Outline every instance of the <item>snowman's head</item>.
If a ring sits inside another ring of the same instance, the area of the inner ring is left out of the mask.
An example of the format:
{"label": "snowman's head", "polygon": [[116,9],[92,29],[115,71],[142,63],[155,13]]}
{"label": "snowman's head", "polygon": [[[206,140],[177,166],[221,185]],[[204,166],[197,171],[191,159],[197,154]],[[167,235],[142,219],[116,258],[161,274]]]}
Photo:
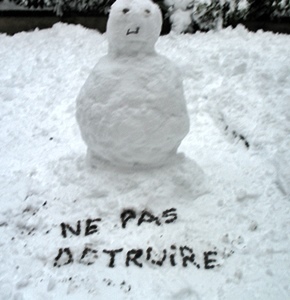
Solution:
{"label": "snowman's head", "polygon": [[141,53],[151,53],[155,51],[154,46],[160,34],[162,22],[162,16],[159,7],[150,0],[117,0],[112,6],[107,26],[107,33],[109,44],[109,53],[116,55],[135,55]]}

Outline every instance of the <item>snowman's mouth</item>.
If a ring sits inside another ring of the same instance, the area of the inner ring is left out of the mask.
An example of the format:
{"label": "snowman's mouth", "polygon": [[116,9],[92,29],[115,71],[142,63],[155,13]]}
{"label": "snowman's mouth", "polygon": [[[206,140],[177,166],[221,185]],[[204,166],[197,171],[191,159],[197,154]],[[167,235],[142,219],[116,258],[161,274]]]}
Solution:
{"label": "snowman's mouth", "polygon": [[134,30],[129,29],[127,30],[127,34],[125,35],[138,34],[139,33],[140,27],[136,27],[136,29]]}

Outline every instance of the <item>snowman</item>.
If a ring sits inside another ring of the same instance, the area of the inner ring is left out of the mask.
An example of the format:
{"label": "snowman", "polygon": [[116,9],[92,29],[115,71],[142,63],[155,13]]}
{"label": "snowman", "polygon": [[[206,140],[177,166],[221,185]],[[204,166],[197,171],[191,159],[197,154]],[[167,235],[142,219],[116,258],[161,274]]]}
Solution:
{"label": "snowman", "polygon": [[149,0],[117,0],[112,6],[107,25],[108,49],[108,54],[99,60],[78,95],[76,116],[81,132],[82,137],[87,146],[87,158],[91,166],[97,166],[99,161],[105,161],[117,166],[130,168],[135,167],[154,167],[161,166],[169,162],[174,157],[181,142],[189,130],[189,120],[184,97],[182,81],[175,65],[165,57],[157,53],[154,47],[161,31],[162,17],[158,6]]}

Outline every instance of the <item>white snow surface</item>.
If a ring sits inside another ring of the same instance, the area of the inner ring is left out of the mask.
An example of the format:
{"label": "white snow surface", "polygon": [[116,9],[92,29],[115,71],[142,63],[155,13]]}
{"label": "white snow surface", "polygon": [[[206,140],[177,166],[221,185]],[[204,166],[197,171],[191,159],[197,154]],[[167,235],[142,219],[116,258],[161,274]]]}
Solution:
{"label": "white snow surface", "polygon": [[[179,65],[184,76],[183,81],[191,124],[191,131],[181,144],[179,159],[164,167],[148,171],[123,171],[102,165],[94,171],[85,167],[85,148],[75,118],[75,99],[95,64],[107,51],[106,36],[80,26],[56,24],[54,28],[9,36],[0,34],[1,168],[0,259],[0,299],[183,299],[290,299],[289,219],[290,175],[290,36],[261,32],[251,33],[242,27],[192,35],[171,35],[160,37],[156,50]],[[155,222],[136,224],[144,209],[160,219],[160,227]],[[124,209],[136,210],[137,217],[128,221],[126,228],[121,227],[120,215]],[[126,267],[127,252],[133,249],[143,249],[144,253],[135,262],[142,263],[142,268],[131,260]],[[67,230],[68,237],[63,237],[60,224],[65,223],[76,229],[78,220],[82,228],[79,237]],[[194,253],[196,265],[189,261],[184,268],[180,248],[187,246],[186,255]],[[165,223],[163,212],[174,207],[178,218],[172,223]],[[63,255],[53,267],[60,250],[69,247],[74,261],[66,265],[67,256]],[[124,249],[115,256],[115,268],[109,268],[110,256],[102,250]],[[217,252],[211,255],[213,269],[205,269],[204,252]],[[153,263],[152,257],[160,259],[165,248],[168,255],[162,266]],[[86,220],[98,218],[89,229],[91,234],[85,236]],[[151,246],[153,255],[147,259],[146,252]],[[170,259],[174,258],[176,265],[172,266]],[[86,247],[92,249],[83,255]]]}
{"label": "white snow surface", "polygon": [[79,124],[82,136],[88,147],[88,164],[97,166],[99,159],[124,167],[154,167],[163,165],[175,156],[180,143],[189,131],[189,119],[184,97],[183,84],[177,67],[169,60],[155,51],[155,45],[161,30],[161,13],[157,5],[148,0],[135,0],[131,2],[127,0],[118,0],[112,7],[107,26],[108,46],[108,54],[101,58],[94,68],[81,90],[77,100],[76,118]]}

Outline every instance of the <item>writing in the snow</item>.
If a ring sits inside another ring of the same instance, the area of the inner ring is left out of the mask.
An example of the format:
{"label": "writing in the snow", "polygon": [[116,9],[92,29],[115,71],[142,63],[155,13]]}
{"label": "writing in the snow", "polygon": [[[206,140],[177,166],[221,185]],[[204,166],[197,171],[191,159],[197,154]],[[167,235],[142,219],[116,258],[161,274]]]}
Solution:
{"label": "writing in the snow", "polygon": [[[57,255],[54,260],[54,266],[59,267],[77,262],[86,265],[93,265],[99,259],[100,255],[106,256],[107,264],[108,268],[113,268],[123,264],[127,267],[135,267],[142,268],[145,263],[155,265],[161,267],[166,263],[173,267],[177,266],[186,267],[192,266],[198,269],[212,269],[216,267],[217,263],[216,257],[218,252],[212,250],[203,252],[202,259],[197,262],[196,254],[190,246],[186,245],[178,245],[174,243],[165,249],[155,249],[151,246],[141,249],[142,248],[125,249],[122,247],[115,249],[95,249],[91,246],[85,245],[82,250],[77,253],[70,247],[59,248]],[[132,209],[127,209],[121,212],[120,219],[122,230],[125,230],[129,225],[140,226],[145,223],[151,223],[157,226],[173,223],[178,219],[177,211],[174,207],[162,212],[161,216],[157,216],[146,210],[139,213]],[[61,234],[62,238],[68,238],[74,236],[83,237],[95,234],[99,232],[102,220],[100,217],[83,221],[77,221],[74,226],[64,222],[60,224]]]}

